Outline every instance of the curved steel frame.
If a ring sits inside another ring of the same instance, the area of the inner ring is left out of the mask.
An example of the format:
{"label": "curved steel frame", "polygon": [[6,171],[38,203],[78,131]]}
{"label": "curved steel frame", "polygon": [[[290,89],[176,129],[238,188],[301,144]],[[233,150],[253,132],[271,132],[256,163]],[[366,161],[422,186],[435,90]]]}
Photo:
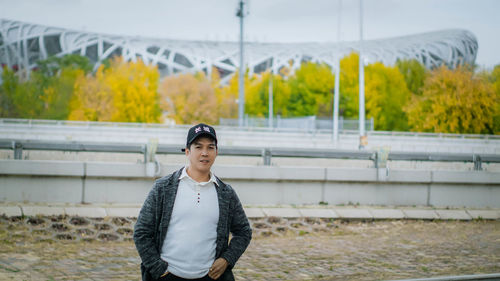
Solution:
{"label": "curved steel frame", "polygon": [[[159,39],[109,35],[78,31],[2,19],[0,23],[0,64],[29,71],[36,67],[36,62],[51,55],[60,56],[67,54],[80,54],[88,57],[96,69],[104,59],[121,54],[125,59],[134,61],[140,58],[147,63],[157,65],[162,77],[173,73],[203,71],[209,75],[214,67],[218,70],[222,79],[221,83],[226,83],[237,69],[239,55],[238,42],[218,42]],[[368,41],[363,41],[363,55],[366,63],[379,61],[387,65],[392,65],[399,59],[417,59],[429,69],[444,64],[451,68],[465,63],[474,64],[478,49],[478,44],[474,35],[469,31],[456,29],[425,33],[415,35]],[[303,61],[322,62],[336,68],[335,60],[358,50],[359,46],[358,42],[333,43],[245,43],[247,65],[250,73],[259,73],[270,68],[277,74],[283,67],[291,67],[293,72]]]}

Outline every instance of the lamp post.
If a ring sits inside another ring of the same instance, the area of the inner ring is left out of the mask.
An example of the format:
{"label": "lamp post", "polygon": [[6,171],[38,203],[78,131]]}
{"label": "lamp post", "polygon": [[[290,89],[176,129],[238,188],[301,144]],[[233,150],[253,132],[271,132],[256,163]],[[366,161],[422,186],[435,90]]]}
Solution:
{"label": "lamp post", "polygon": [[360,30],[359,63],[359,133],[360,137],[359,142],[359,147],[360,149],[364,148],[366,144],[365,125],[365,102],[364,79],[364,70],[363,47],[363,0],[360,0]]}
{"label": "lamp post", "polygon": [[238,10],[236,16],[240,18],[240,56],[239,79],[239,97],[238,102],[239,108],[238,115],[239,123],[239,127],[244,127],[244,106],[245,102],[244,85],[244,74],[245,70],[244,63],[244,51],[243,40],[244,42],[243,34],[243,30],[244,8],[244,4],[243,0],[240,0]]}
{"label": "lamp post", "polygon": [[[339,100],[339,95],[340,73],[340,52],[339,55],[336,61],[336,68],[334,94],[334,102],[333,125],[333,140],[335,145],[337,144],[338,140],[338,134]],[[339,0],[338,18],[338,22],[337,29],[338,27],[337,36],[337,42],[340,42],[340,33],[341,27],[340,29],[341,21],[341,16],[342,0]]]}
{"label": "lamp post", "polygon": [[269,86],[269,117],[268,115],[269,121],[269,128],[273,129],[273,72],[272,65],[270,69]]}

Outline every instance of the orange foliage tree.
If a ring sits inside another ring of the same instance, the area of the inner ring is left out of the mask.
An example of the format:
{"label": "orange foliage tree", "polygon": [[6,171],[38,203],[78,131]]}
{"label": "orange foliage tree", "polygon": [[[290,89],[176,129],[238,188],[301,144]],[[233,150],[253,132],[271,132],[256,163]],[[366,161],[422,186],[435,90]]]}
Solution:
{"label": "orange foliage tree", "polygon": [[194,75],[190,74],[182,74],[166,77],[162,82],[159,90],[161,97],[161,108],[167,112],[167,116],[179,124],[191,124],[201,122],[212,124],[218,123],[217,102],[214,89],[204,73],[201,72]]}

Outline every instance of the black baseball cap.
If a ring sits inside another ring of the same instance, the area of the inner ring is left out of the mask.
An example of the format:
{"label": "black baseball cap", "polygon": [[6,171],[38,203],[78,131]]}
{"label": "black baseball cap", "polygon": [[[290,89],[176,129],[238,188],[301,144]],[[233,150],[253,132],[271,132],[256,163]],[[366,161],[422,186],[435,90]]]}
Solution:
{"label": "black baseball cap", "polygon": [[199,137],[203,136],[207,136],[211,138],[215,141],[216,147],[217,145],[217,139],[216,132],[214,128],[206,124],[202,123],[199,124],[194,126],[189,129],[187,137],[186,148],[183,148],[182,151],[185,152],[185,149],[189,147],[193,141]]}

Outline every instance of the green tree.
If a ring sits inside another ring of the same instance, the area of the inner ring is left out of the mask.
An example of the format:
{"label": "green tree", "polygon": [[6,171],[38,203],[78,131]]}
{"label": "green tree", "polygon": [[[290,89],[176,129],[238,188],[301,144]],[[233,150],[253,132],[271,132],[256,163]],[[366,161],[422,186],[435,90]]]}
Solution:
{"label": "green tree", "polygon": [[273,75],[268,71],[258,75],[254,75],[249,82],[245,92],[246,97],[245,104],[245,112],[251,116],[262,117],[269,117],[269,95],[270,79],[272,79],[273,103],[273,115],[279,115],[284,117],[288,116],[287,105],[289,101],[290,93],[290,89],[288,85],[280,75]]}
{"label": "green tree", "polygon": [[3,81],[0,100],[2,105],[1,114],[3,117],[26,118],[59,119],[66,119],[69,114],[69,104],[73,94],[73,85],[78,76],[90,71],[91,68],[87,58],[76,55],[68,55],[61,57],[53,57],[37,62],[38,69],[32,71],[28,80],[24,81],[12,70],[5,68],[2,75]]}
{"label": "green tree", "polygon": [[308,62],[302,64],[300,68],[296,70],[294,75],[289,78],[288,82],[290,89],[290,97],[287,107],[289,116],[307,116],[311,115],[324,116],[331,116],[333,109],[333,101],[334,77],[330,68],[325,64],[319,64]]}
{"label": "green tree", "polygon": [[428,74],[428,72],[424,65],[415,59],[409,60],[399,60],[395,63],[397,67],[403,76],[407,86],[411,93],[418,95],[421,95],[424,82]]}

